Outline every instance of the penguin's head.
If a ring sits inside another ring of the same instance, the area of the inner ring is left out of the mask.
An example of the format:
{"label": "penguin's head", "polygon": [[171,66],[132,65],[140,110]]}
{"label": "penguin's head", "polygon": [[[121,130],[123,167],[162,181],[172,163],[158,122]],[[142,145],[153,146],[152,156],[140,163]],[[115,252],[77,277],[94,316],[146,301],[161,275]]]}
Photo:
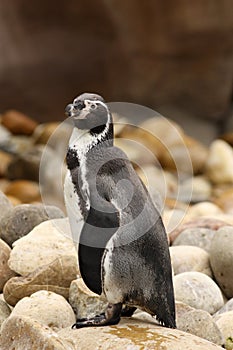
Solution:
{"label": "penguin's head", "polygon": [[72,117],[74,122],[75,127],[81,130],[88,130],[92,134],[98,134],[102,133],[109,123],[110,124],[112,122],[111,115],[107,106],[104,100],[100,95],[92,93],[84,93],[74,99],[73,103],[67,105],[65,111],[67,116]]}

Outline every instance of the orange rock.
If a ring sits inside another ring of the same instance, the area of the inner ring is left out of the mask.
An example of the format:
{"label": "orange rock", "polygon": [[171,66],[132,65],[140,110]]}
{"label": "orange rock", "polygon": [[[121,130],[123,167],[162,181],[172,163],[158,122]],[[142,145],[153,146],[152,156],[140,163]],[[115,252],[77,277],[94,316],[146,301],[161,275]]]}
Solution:
{"label": "orange rock", "polygon": [[19,199],[11,195],[8,195],[7,197],[13,205],[14,206],[15,206],[22,203]]}
{"label": "orange rock", "polygon": [[4,177],[6,174],[6,173],[8,166],[10,163],[12,159],[12,156],[9,154],[3,151],[0,151],[0,177]]}
{"label": "orange rock", "polygon": [[12,181],[5,191],[5,194],[11,196],[15,197],[18,199],[23,203],[29,203],[31,202],[40,200],[40,195],[39,186],[36,182],[25,180],[14,180],[16,181]]}
{"label": "orange rock", "polygon": [[31,135],[36,127],[37,126],[37,122],[32,119],[24,114],[18,111],[14,110],[8,110],[3,114],[1,119],[2,125],[3,125],[10,131],[14,134],[16,134]]}
{"label": "orange rock", "polygon": [[233,213],[233,190],[232,188],[223,192],[219,198],[214,199],[214,203],[220,207],[225,213],[229,213],[229,214]]}

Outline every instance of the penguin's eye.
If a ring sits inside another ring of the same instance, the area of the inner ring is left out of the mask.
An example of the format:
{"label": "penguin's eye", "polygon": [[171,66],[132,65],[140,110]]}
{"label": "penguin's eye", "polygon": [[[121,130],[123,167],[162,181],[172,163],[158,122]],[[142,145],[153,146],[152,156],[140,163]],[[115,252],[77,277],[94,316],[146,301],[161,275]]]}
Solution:
{"label": "penguin's eye", "polygon": [[90,107],[92,109],[96,109],[96,105],[95,104],[91,104]]}

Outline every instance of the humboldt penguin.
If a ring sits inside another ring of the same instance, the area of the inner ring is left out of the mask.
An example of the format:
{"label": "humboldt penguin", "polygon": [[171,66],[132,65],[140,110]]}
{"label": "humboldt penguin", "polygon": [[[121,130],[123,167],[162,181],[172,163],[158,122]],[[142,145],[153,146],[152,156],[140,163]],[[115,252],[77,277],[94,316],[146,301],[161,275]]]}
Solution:
{"label": "humboldt penguin", "polygon": [[[108,302],[107,310],[102,314],[92,318],[78,319],[73,328],[110,325],[117,324],[122,316],[131,316],[137,308],[147,312],[156,318],[162,325],[172,328],[176,328],[174,296],[171,264],[167,236],[160,214],[154,205],[146,188],[135,171],[129,159],[122,150],[114,146],[113,123],[112,116],[107,105],[101,96],[91,93],[84,93],[79,96],[70,104],[66,108],[66,115],[72,118],[74,128],[70,139],[66,157],[67,171],[64,188],[65,202],[73,236],[78,246],[78,257],[81,276],[89,289],[95,293],[104,295]],[[79,226],[82,222],[81,232]]]}

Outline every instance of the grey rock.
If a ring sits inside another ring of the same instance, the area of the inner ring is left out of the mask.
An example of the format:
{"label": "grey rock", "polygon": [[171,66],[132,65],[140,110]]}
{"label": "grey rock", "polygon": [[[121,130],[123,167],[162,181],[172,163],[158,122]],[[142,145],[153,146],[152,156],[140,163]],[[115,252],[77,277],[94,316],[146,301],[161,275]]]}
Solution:
{"label": "grey rock", "polygon": [[10,278],[16,275],[15,272],[10,269],[8,265],[8,260],[10,255],[11,249],[4,241],[0,239],[0,292],[2,291],[5,284]]}
{"label": "grey rock", "polygon": [[216,316],[223,313],[230,311],[233,311],[233,298],[232,298],[226,302],[223,307],[216,312],[214,316]]}
{"label": "grey rock", "polygon": [[222,294],[220,289],[216,283],[209,277],[205,274],[198,272],[185,272],[174,276],[173,282],[174,280],[174,285],[175,299],[191,306],[196,309],[200,309],[208,312],[211,314],[213,314],[222,307],[224,303]]}
{"label": "grey rock", "polygon": [[184,245],[196,246],[201,248],[209,252],[210,248],[211,242],[213,238],[215,231],[211,230],[212,229],[204,228],[197,227],[195,228],[188,228],[181,232],[178,237],[174,240],[173,245],[173,246]]}
{"label": "grey rock", "polygon": [[77,314],[77,318],[80,318],[93,317],[103,312],[106,308],[108,303],[107,303],[106,299],[104,299],[98,295],[89,290],[86,286],[81,278],[80,278],[73,281],[72,282],[70,286],[69,299],[69,301],[72,307],[76,313]]}
{"label": "grey rock", "polygon": [[39,172],[40,162],[43,150],[43,147],[39,146],[32,146],[31,148],[24,152],[22,152],[15,156],[10,163],[7,170],[7,178],[11,180],[20,179],[25,179],[35,181],[39,181]]}
{"label": "grey rock", "polygon": [[52,206],[44,206],[41,204],[23,204],[12,208],[2,219],[0,222],[0,237],[11,246],[16,240],[26,235],[36,226],[42,222],[54,218],[60,218],[65,217],[63,213],[59,208]]}
{"label": "grey rock", "polygon": [[[209,313],[203,310],[197,310],[193,308],[186,308],[180,303],[176,303],[176,311],[177,316],[176,320],[178,329],[192,334],[204,339],[205,339],[218,345],[224,345],[224,340],[222,334],[215,322]],[[184,312],[178,310],[180,307]]]}
{"label": "grey rock", "polygon": [[4,321],[10,316],[11,310],[9,306],[8,307],[7,303],[0,299],[0,328],[1,330],[1,326]]}
{"label": "grey rock", "polygon": [[9,211],[13,208],[13,206],[7,197],[4,193],[0,191],[0,223],[1,221],[1,220],[8,212]]}
{"label": "grey rock", "polygon": [[213,238],[210,250],[210,259],[211,267],[217,282],[220,287],[225,295],[229,298],[233,297],[233,277],[232,279],[233,273],[233,239],[232,241],[233,233],[233,226],[226,226],[219,229],[215,234]]}
{"label": "grey rock", "polygon": [[216,323],[223,335],[225,344],[224,344],[226,349],[228,350],[233,349],[233,311],[229,311],[218,315],[214,318]]}

